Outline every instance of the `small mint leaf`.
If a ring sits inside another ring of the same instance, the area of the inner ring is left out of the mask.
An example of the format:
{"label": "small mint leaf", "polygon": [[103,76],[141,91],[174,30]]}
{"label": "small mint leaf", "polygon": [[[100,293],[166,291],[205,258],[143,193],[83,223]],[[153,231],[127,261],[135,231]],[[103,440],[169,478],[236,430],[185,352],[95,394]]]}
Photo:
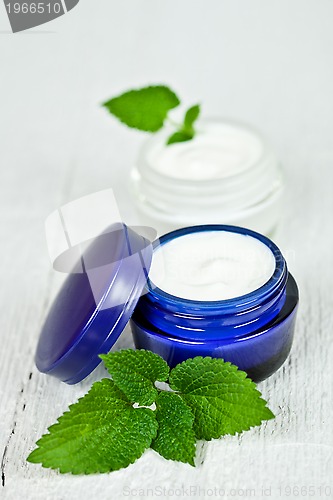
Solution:
{"label": "small mint leaf", "polygon": [[171,389],[178,391],[183,400],[191,409],[194,415],[194,430],[197,438],[208,440],[221,437],[226,434],[235,434],[249,429],[253,426],[260,425],[263,420],[268,420],[275,417],[266,405],[266,401],[262,399],[260,393],[253,382],[247,377],[245,372],[241,371],[235,366],[220,359],[196,357],[185,361],[174,368],[170,373],[169,382]]}
{"label": "small mint leaf", "polygon": [[125,124],[130,127],[149,132],[155,132],[162,128],[165,120],[169,111],[180,104],[180,100],[172,90],[167,87],[162,85],[152,86],[126,92],[121,95],[109,100],[102,105],[112,114]]}
{"label": "small mint leaf", "polygon": [[106,354],[100,356],[112,377],[114,382],[131,401],[146,406],[150,406],[157,398],[158,392],[154,384],[156,380],[163,382],[167,380],[169,375],[169,368],[166,362],[158,355],[146,350],[139,350],[127,349]]}
{"label": "small mint leaf", "polygon": [[175,143],[184,142],[191,140],[193,138],[193,134],[190,134],[186,132],[180,131],[174,133],[168,138],[167,142],[167,145],[170,145]]}
{"label": "small mint leaf", "polygon": [[190,132],[194,133],[193,125],[194,123],[198,118],[200,114],[200,105],[195,105],[190,108],[187,111],[185,115],[184,122],[184,129]]}
{"label": "small mint leaf", "polygon": [[158,434],[151,446],[156,451],[162,456],[167,459],[188,463],[194,466],[194,460],[196,449],[196,438],[192,427],[193,425],[194,417],[191,411],[179,395],[171,392],[161,392],[156,401],[156,416],[158,424]]}
{"label": "small mint leaf", "polygon": [[59,418],[57,423],[49,428],[49,434],[45,434],[37,443],[38,447],[29,456],[27,460],[32,463],[40,463],[46,468],[58,469],[62,473],[84,474],[108,472],[125,467],[134,462],[150,445],[157,432],[157,423],[154,412],[146,408],[134,408],[123,393],[117,388],[112,380],[104,379],[94,384],[90,391]]}
{"label": "small mint leaf", "polygon": [[185,115],[183,125],[174,133],[169,137],[167,141],[167,145],[168,145],[180,142],[185,142],[194,138],[195,132],[193,125],[199,116],[200,112],[200,105],[195,105],[188,109]]}

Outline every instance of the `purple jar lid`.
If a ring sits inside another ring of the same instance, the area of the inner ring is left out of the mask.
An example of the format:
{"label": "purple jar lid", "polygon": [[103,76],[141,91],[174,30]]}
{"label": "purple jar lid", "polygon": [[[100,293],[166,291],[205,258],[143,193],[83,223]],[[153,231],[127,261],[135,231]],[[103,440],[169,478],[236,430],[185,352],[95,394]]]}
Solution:
{"label": "purple jar lid", "polygon": [[43,326],[37,348],[35,360],[37,368],[42,372],[52,375],[69,384],[74,384],[85,378],[101,361],[98,355],[109,351],[127,324],[141,295],[146,282],[151,263],[153,252],[151,242],[125,225],[120,223],[109,227],[104,233],[85,244],[85,250],[78,248],[74,249],[81,255],[81,261],[68,276],[53,304]]}

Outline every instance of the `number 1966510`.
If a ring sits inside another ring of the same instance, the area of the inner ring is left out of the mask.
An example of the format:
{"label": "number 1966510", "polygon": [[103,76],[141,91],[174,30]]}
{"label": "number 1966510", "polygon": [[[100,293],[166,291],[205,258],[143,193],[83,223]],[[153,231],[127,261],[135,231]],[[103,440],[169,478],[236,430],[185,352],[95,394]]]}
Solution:
{"label": "number 1966510", "polygon": [[62,7],[60,3],[53,3],[55,4],[40,2],[38,3],[32,3],[30,4],[26,3],[22,3],[6,4],[7,9],[9,13],[28,13],[33,14],[37,13],[41,14],[45,12],[49,13],[49,14],[53,13],[58,14],[62,11]]}

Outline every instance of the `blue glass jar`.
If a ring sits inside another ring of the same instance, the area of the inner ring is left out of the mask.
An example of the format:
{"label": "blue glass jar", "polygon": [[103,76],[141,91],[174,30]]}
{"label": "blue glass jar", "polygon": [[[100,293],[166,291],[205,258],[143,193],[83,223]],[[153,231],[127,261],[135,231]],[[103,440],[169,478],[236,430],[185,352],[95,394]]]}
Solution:
{"label": "blue glass jar", "polygon": [[234,226],[216,225],[202,225],[176,230],[160,238],[154,245],[154,250],[176,238],[192,233],[199,232],[226,231],[254,237],[269,247],[275,257],[275,270],[271,278],[262,286],[253,292],[232,299],[215,301],[199,301],[180,298],[165,292],[156,286],[148,279],[146,287],[146,293],[142,295],[131,319],[131,325],[134,341],[137,348],[148,349],[162,356],[171,367],[188,358],[198,356],[209,356],[222,358],[233,363],[246,372],[255,381],[263,380],[276,371],[283,363],[289,354],[292,344],[298,301],[298,290],[294,279],[288,271],[285,260],[277,246],[266,237],[250,230]]}

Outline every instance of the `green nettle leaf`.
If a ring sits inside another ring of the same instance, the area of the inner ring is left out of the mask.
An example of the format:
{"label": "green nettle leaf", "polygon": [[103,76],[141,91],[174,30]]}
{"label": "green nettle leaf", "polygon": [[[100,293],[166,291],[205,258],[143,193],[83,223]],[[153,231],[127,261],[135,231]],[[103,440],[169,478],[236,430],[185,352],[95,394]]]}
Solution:
{"label": "green nettle leaf", "polygon": [[[62,473],[84,474],[109,472],[126,467],[140,457],[147,448],[151,447],[166,459],[175,460],[194,465],[197,438],[207,440],[242,431],[274,417],[251,380],[235,366],[220,359],[198,357],[186,360],[171,370],[161,357],[149,351],[128,349],[101,356],[113,379],[107,379],[94,383],[90,392],[69,408],[37,443],[37,448],[27,457],[29,462],[40,463],[45,467],[57,469]],[[155,387],[155,381],[168,381],[173,392],[160,390]],[[143,406],[150,406],[153,402],[157,403],[155,412]],[[138,403],[142,407],[134,407],[133,403]]]}
{"label": "green nettle leaf", "polygon": [[194,466],[194,460],[196,449],[196,438],[192,427],[194,419],[192,412],[179,395],[172,392],[161,392],[156,401],[157,408],[156,412],[156,416],[158,424],[158,432],[157,436],[153,442],[151,447],[166,459],[174,460],[188,463]]}
{"label": "green nettle leaf", "polygon": [[180,101],[174,92],[166,86],[160,85],[156,86],[151,86],[140,89],[128,91],[117,97],[111,99],[103,104],[109,111],[112,114],[125,124],[130,127],[149,132],[155,132],[162,128],[165,120],[169,111],[179,105]]}
{"label": "green nettle leaf", "polygon": [[183,131],[179,131],[174,133],[168,138],[167,142],[167,146],[168,145],[175,143],[184,142],[191,140],[193,137],[194,136]]}
{"label": "green nettle leaf", "polygon": [[183,124],[181,125],[179,129],[170,136],[167,141],[167,145],[181,142],[190,141],[195,135],[195,130],[193,126],[194,122],[198,119],[200,112],[200,105],[195,105],[188,109],[185,115]]}
{"label": "green nettle leaf", "polygon": [[158,393],[154,384],[156,380],[163,382],[167,380],[169,375],[169,367],[165,361],[158,355],[146,350],[137,350],[127,349],[100,356],[116,384],[131,401],[145,406],[149,406],[156,400]]}
{"label": "green nettle leaf", "polygon": [[193,126],[194,123],[198,118],[200,114],[200,105],[195,105],[188,109],[185,115],[184,122],[184,129],[189,130],[189,131],[194,133]]}
{"label": "green nettle leaf", "polygon": [[147,408],[133,408],[132,404],[110,379],[105,379],[94,384],[89,392],[58,419],[58,423],[49,428],[49,434],[44,435],[37,443],[38,447],[28,456],[28,461],[34,463],[41,463],[44,467],[59,469],[61,473],[85,474],[111,471],[126,467],[140,457],[150,445],[157,432],[157,422],[154,412]]}
{"label": "green nettle leaf", "polygon": [[234,434],[248,429],[274,417],[273,413],[266,406],[266,401],[262,399],[260,393],[253,382],[247,377],[245,372],[241,371],[235,366],[220,359],[196,357],[185,361],[177,366],[171,371],[169,381],[170,386],[173,390],[178,391],[184,402],[192,409],[194,416],[194,430],[197,438],[208,440],[221,437],[226,434]]}

